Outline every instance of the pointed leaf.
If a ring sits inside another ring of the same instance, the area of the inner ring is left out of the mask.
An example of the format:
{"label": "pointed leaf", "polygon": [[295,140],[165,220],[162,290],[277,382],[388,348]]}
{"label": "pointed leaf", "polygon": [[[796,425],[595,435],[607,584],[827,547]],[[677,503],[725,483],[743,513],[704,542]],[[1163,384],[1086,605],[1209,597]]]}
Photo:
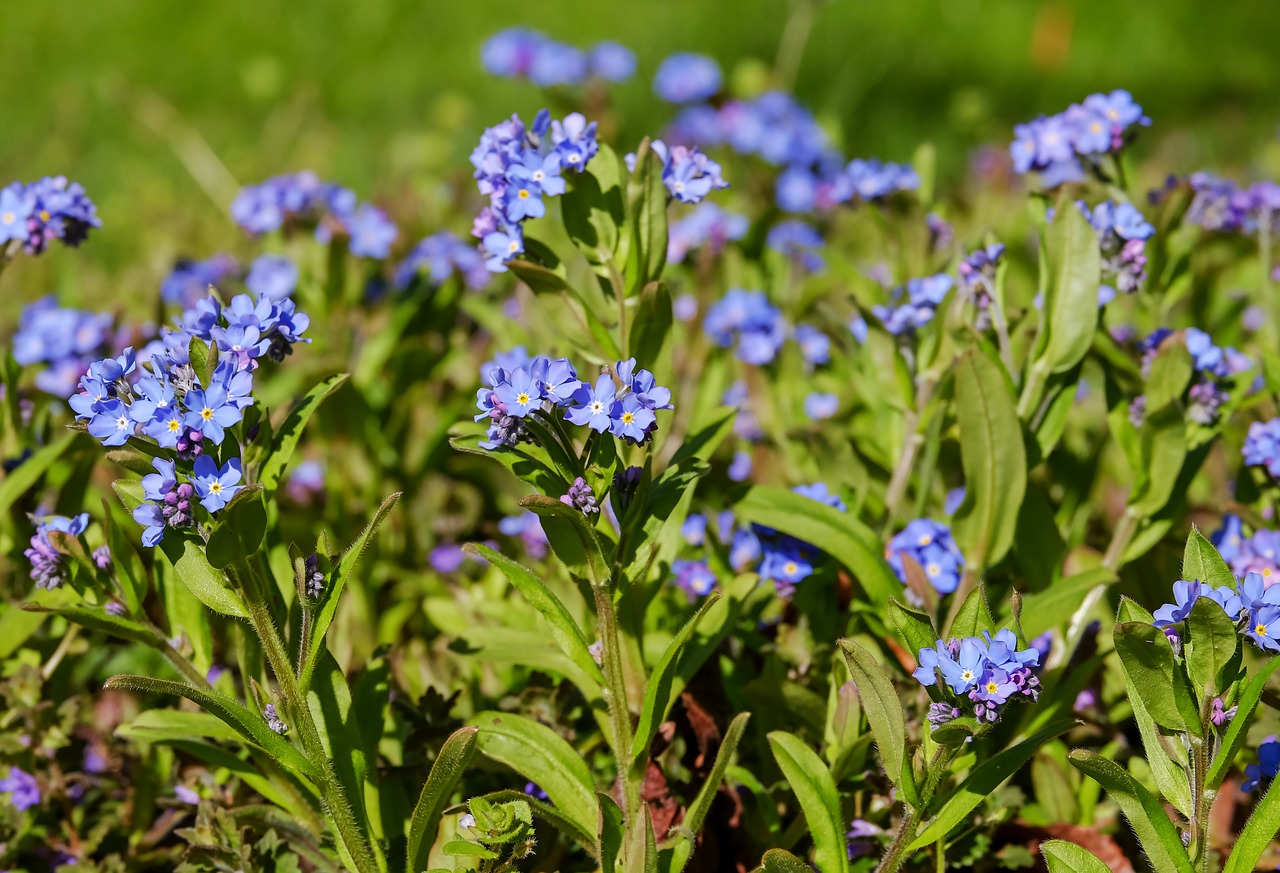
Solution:
{"label": "pointed leaf", "polygon": [[799,858],[782,849],[770,849],[764,855],[759,869],[765,873],[813,873],[813,868]]}
{"label": "pointed leaf", "polygon": [[1237,585],[1235,576],[1217,549],[1193,526],[1186,543],[1183,560],[1182,578],[1189,581],[1199,581],[1215,588],[1225,586],[1235,590]]}
{"label": "pointed leaf", "polygon": [[1218,604],[1208,597],[1201,597],[1193,605],[1187,623],[1183,654],[1193,688],[1202,699],[1209,699],[1226,690],[1226,686],[1234,676],[1224,683],[1223,676],[1238,650],[1240,642],[1234,622]]}
{"label": "pointed leaf", "polygon": [[906,757],[906,734],[901,702],[887,674],[872,654],[852,640],[845,639],[840,642],[852,677],[882,760],[885,772],[896,785],[901,783]]}
{"label": "pointed leaf", "polygon": [[1050,840],[1040,844],[1040,852],[1045,859],[1050,873],[1110,873],[1109,866],[1085,848],[1063,840]]}
{"label": "pointed leaf", "polygon": [[1096,234],[1088,221],[1069,199],[1064,198],[1058,203],[1053,221],[1049,227],[1045,246],[1047,275],[1044,309],[1045,316],[1044,329],[1048,331],[1048,339],[1036,366],[1043,366],[1049,374],[1071,370],[1085,355],[1091,346],[1099,318],[1098,293],[1100,282],[1100,250]]}
{"label": "pointed leaf", "polygon": [[667,215],[668,193],[663,182],[663,162],[646,139],[637,150],[635,166],[627,186],[628,212],[632,233],[630,256],[628,262],[629,290],[633,294],[660,277],[666,261],[668,244],[668,220]]}
{"label": "pointed leaf", "polygon": [[846,827],[835,783],[821,758],[802,740],[784,731],[774,731],[767,736],[775,758],[787,781],[798,799],[815,846],[815,865],[821,873],[848,873],[848,856],[845,832]]}
{"label": "pointed leaf", "polygon": [[474,752],[478,731],[473,725],[456,730],[445,742],[435,760],[409,820],[406,873],[415,873],[427,867],[429,851],[434,842],[441,817]]}
{"label": "pointed leaf", "polygon": [[997,628],[986,599],[984,585],[978,584],[968,595],[958,611],[952,625],[947,632],[948,636],[958,637],[979,636],[985,631],[995,632]]}
{"label": "pointed leaf", "polygon": [[99,608],[84,606],[50,606],[34,603],[24,603],[22,609],[29,612],[60,615],[72,622],[88,629],[102,632],[119,639],[143,644],[155,648],[160,642],[155,633],[147,627],[124,617],[115,616]]}
{"label": "pointed leaf", "polygon": [[202,548],[192,539],[171,534],[161,541],[160,548],[184,586],[205,606],[219,613],[239,618],[248,618],[247,609],[240,595],[230,587],[225,574],[211,565]]}
{"label": "pointed leaf", "polygon": [[920,651],[934,646],[939,637],[930,617],[923,612],[900,602],[895,598],[890,598],[887,609],[889,625],[901,643],[913,656],[918,658]]}
{"label": "pointed leaf", "polygon": [[1199,712],[1192,701],[1189,713],[1186,705],[1180,703],[1179,698],[1189,693],[1178,691],[1187,683],[1180,667],[1177,663],[1168,639],[1162,630],[1144,622],[1123,622],[1116,625],[1114,631],[1114,646],[1124,665],[1131,693],[1141,698],[1147,710],[1157,725],[1172,731],[1192,730],[1197,733],[1200,727],[1198,715],[1188,724],[1188,715]]}
{"label": "pointed leaf", "polygon": [[1229,774],[1237,756],[1244,746],[1249,727],[1253,719],[1253,714],[1270,678],[1280,666],[1280,658],[1273,657],[1243,687],[1236,701],[1237,713],[1229,723],[1220,745],[1219,751],[1211,763],[1207,783],[1208,788],[1217,789]]}
{"label": "pointed leaf", "polygon": [[573,574],[588,579],[593,585],[602,586],[610,579],[609,564],[605,557],[600,536],[581,511],[567,506],[555,498],[542,495],[533,495],[523,499],[519,504],[539,515],[552,548]]}

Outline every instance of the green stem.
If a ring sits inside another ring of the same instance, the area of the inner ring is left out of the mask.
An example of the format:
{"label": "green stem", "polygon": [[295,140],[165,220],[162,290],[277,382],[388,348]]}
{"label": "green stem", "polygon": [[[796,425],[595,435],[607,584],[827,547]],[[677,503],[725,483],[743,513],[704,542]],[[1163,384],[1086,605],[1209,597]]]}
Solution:
{"label": "green stem", "polygon": [[[937,787],[948,768],[957,749],[939,745],[926,769],[926,781],[920,793],[920,817],[913,808],[907,805],[902,819],[891,843],[875,870],[875,873],[895,873],[905,859],[903,854],[916,835],[921,817],[927,809]],[[943,858],[942,847],[943,836],[939,842],[939,858]]]}
{"label": "green stem", "polygon": [[815,16],[813,7],[809,0],[797,0],[784,28],[775,62],[775,72],[778,88],[789,92],[794,85],[807,42],[813,26]]}
{"label": "green stem", "polygon": [[1048,367],[1037,360],[1029,369],[1017,407],[1017,412],[1020,419],[1026,420],[1030,411],[1038,405],[1040,397],[1050,375]]}
{"label": "green stem", "polygon": [[309,706],[304,698],[284,644],[264,599],[260,581],[245,558],[239,557],[233,565],[233,576],[245,598],[250,621],[262,644],[265,655],[299,731],[305,752],[320,773],[319,787],[326,811],[335,829],[336,838],[356,869],[354,873],[380,873],[386,865],[376,862],[371,842],[366,839],[321,740]]}
{"label": "green stem", "polygon": [[892,475],[886,491],[885,504],[886,518],[882,534],[887,538],[892,532],[900,506],[905,496],[913,467],[919,450],[925,439],[921,424],[927,406],[936,385],[936,379],[926,374],[922,376],[917,387],[916,406],[905,413],[905,421],[907,437],[902,453]]}
{"label": "green stem", "polygon": [[1140,517],[1133,507],[1128,507],[1117,524],[1111,541],[1103,558],[1103,566],[1116,571],[1123,562],[1124,554],[1136,533]]}
{"label": "green stem", "polygon": [[634,825],[640,809],[640,783],[634,776],[630,761],[632,741],[632,727],[628,705],[627,685],[622,660],[621,641],[612,591],[605,586],[593,586],[597,618],[597,627],[601,644],[601,660],[606,682],[606,697],[612,729],[614,754],[617,760],[618,780],[622,783],[624,817],[629,826]]}
{"label": "green stem", "polygon": [[902,855],[906,847],[914,837],[917,825],[914,811],[908,806],[901,820],[892,842],[873,873],[896,873],[903,860]]}
{"label": "green stem", "polygon": [[1280,296],[1277,296],[1272,286],[1271,274],[1272,270],[1273,245],[1271,221],[1271,211],[1265,211],[1259,224],[1259,255],[1261,270],[1261,281],[1260,285],[1263,299],[1267,301],[1270,311],[1271,317],[1268,321],[1268,329],[1270,334],[1272,347],[1280,343]]}

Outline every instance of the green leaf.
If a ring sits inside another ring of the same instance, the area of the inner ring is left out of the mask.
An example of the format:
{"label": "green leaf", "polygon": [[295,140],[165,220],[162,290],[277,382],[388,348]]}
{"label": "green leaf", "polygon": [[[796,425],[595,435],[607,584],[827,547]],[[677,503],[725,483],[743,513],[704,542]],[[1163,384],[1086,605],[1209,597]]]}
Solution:
{"label": "green leaf", "polygon": [[1022,623],[1026,636],[1031,639],[1052,628],[1060,627],[1067,623],[1091,591],[1098,586],[1109,586],[1119,580],[1114,571],[1102,566],[1078,573],[1054,583],[1045,591],[1023,594],[1024,603]]}
{"label": "green leaf", "polygon": [[526,802],[531,808],[535,816],[549,823],[563,834],[579,844],[590,856],[595,857],[597,850],[597,837],[593,831],[584,829],[561,810],[552,804],[536,800],[520,791],[509,789],[485,794],[484,799],[492,803],[503,803],[515,801]]}
{"label": "green leaf", "polygon": [[1040,746],[1072,728],[1077,722],[1073,719],[1056,722],[1013,746],[998,753],[975,768],[947,799],[932,822],[915,839],[908,847],[908,851],[916,850],[945,838],[952,830],[966,820],[972,811],[998,788],[1004,782],[1025,765]]}
{"label": "green leaf", "polygon": [[961,717],[948,722],[936,728],[931,728],[930,733],[931,738],[937,743],[944,746],[958,746],[976,736],[981,726],[974,717]]}
{"label": "green leaf", "polygon": [[1039,849],[1049,868],[1049,873],[1110,873],[1110,868],[1088,850],[1064,840],[1049,840],[1040,844]]}
{"label": "green leaf", "polygon": [[1012,545],[1026,485],[1026,460],[1023,436],[1012,388],[1003,369],[979,350],[970,350],[961,356],[955,368],[955,404],[966,490],[965,499],[953,520],[953,533],[970,567],[981,570],[999,561]]}
{"label": "green leaf", "polygon": [[646,138],[637,150],[635,165],[628,184],[628,211],[632,232],[631,249],[628,261],[629,289],[632,295],[659,278],[665,265],[668,245],[667,191],[662,179],[663,163]]}
{"label": "green leaf", "polygon": [[670,334],[673,318],[671,297],[666,285],[660,282],[650,282],[643,290],[639,298],[631,328],[628,350],[631,356],[635,357],[640,367],[654,368],[666,358],[663,352]]}
{"label": "green leaf", "polygon": [[1180,335],[1169,337],[1162,343],[1152,361],[1144,384],[1147,412],[1159,410],[1181,398],[1193,375],[1193,361],[1186,347],[1185,340]]}
{"label": "green leaf", "polygon": [[321,403],[341,387],[350,375],[344,373],[329,377],[315,386],[291,406],[283,422],[273,431],[271,445],[258,471],[256,480],[269,493],[275,491],[294,453],[304,428]]}
{"label": "green leaf", "polygon": [[665,719],[671,703],[671,693],[676,664],[681,652],[701,620],[712,606],[721,599],[717,591],[705,598],[699,609],[674,637],[650,675],[646,686],[638,723],[634,734],[630,757],[633,763],[638,762],[646,755],[659,726]]}
{"label": "green leaf", "polygon": [[218,361],[218,349],[216,341],[212,341],[207,345],[202,339],[193,336],[189,343],[188,351],[190,363],[202,387],[209,388],[212,384],[212,374]]}
{"label": "green leaf", "polygon": [[891,598],[901,594],[903,586],[884,559],[883,547],[877,535],[851,515],[779,486],[755,485],[734,507],[743,522],[755,522],[801,539],[824,551],[846,567],[863,589],[869,603],[880,608]]}
{"label": "green leaf", "polygon": [[85,628],[102,632],[119,639],[143,644],[155,648],[161,642],[152,630],[127,618],[115,616],[99,608],[84,606],[50,606],[34,603],[24,603],[22,609],[29,612],[59,615]]}
{"label": "green leaf", "polygon": [[872,654],[852,640],[840,641],[853,681],[858,689],[861,702],[882,760],[885,772],[894,783],[900,786],[906,758],[906,734],[901,702],[887,674]]}
{"label": "green leaf", "polygon": [[581,511],[567,506],[555,498],[543,495],[532,495],[521,500],[520,505],[536,513],[543,521],[544,530],[555,553],[574,575],[587,579],[595,585],[605,585],[610,577],[609,564],[605,557],[600,536]]}
{"label": "green leaf", "polygon": [[1138,474],[1137,483],[1130,497],[1130,504],[1134,510],[1147,517],[1155,515],[1167,504],[1175,489],[1187,452],[1185,415],[1179,403],[1172,403],[1148,415],[1139,431],[1139,450],[1143,465]]}
{"label": "green leaf", "polygon": [[499,858],[501,854],[478,844],[462,839],[454,839],[445,843],[441,850],[444,855],[455,857],[466,857],[490,860]]}
{"label": "green leaf", "polygon": [[224,570],[238,560],[243,560],[256,553],[265,536],[267,524],[267,513],[264,501],[264,488],[260,485],[250,485],[240,490],[218,515],[207,542],[205,553],[211,566],[218,570]]}
{"label": "green leaf", "polygon": [[469,723],[479,728],[477,747],[485,756],[505,765],[539,785],[548,795],[552,804],[582,833],[592,835],[596,833],[600,812],[590,771],[582,755],[551,729],[527,717],[511,713],[487,711],[472,716]]}
{"label": "green leaf", "polygon": [[701,833],[703,824],[743,734],[750,714],[743,711],[737,715],[729,725],[723,737],[712,768],[695,798],[686,811],[676,837],[671,846],[672,852],[668,873],[681,873],[693,852],[695,838]]}
{"label": "green leaf", "polygon": [[1099,782],[1117,804],[1129,822],[1150,862],[1155,870],[1195,873],[1177,830],[1159,801],[1119,765],[1087,750],[1075,750],[1069,756],[1069,761],[1082,772]]}
{"label": "green leaf", "polygon": [[980,636],[983,631],[995,632],[997,627],[986,600],[984,584],[977,584],[961,605],[951,626],[946,635],[957,637]]}
{"label": "green leaf", "polygon": [[1100,250],[1096,235],[1089,222],[1070,199],[1064,197],[1058,201],[1054,218],[1048,229],[1046,243],[1046,264],[1048,271],[1044,307],[1044,329],[1048,334],[1047,341],[1037,342],[1045,348],[1035,364],[1051,374],[1070,370],[1086,355],[1093,341],[1099,317],[1098,292],[1100,281]]}
{"label": "green leaf", "polygon": [[763,856],[760,869],[765,873],[813,873],[813,868],[799,858],[782,849],[769,849]]}
{"label": "green leaf", "polygon": [[563,493],[568,485],[562,476],[541,460],[520,449],[489,450],[480,447],[480,443],[487,440],[482,434],[449,438],[450,446],[457,451],[485,458],[503,465],[518,478],[543,493]]}
{"label": "green leaf", "polygon": [[566,656],[588,676],[602,686],[604,679],[599,666],[591,654],[584,635],[562,602],[533,572],[483,544],[468,544],[465,549],[482,557],[501,570],[508,580],[520,593],[524,599],[546,619],[552,637]]}
{"label": "green leaf", "polygon": [[192,539],[171,534],[161,541],[160,548],[181,581],[190,592],[207,607],[219,613],[239,618],[248,618],[247,609],[239,594],[229,587],[225,574],[211,565],[202,548]]}
{"label": "green leaf", "polygon": [[1150,612],[1127,596],[1122,595],[1117,611],[1116,622],[1139,622],[1147,624],[1154,624],[1154,617]]}
{"label": "green leaf", "polygon": [[901,643],[912,655],[917,657],[922,649],[932,648],[939,638],[931,618],[923,612],[900,602],[895,598],[890,598],[887,608],[889,625]]}
{"label": "green leaf", "polygon": [[1200,597],[1193,605],[1187,624],[1187,632],[1184,644],[1184,658],[1195,691],[1204,699],[1210,699],[1225,690],[1235,677],[1224,679],[1224,675],[1237,652],[1240,643],[1234,622],[1218,604],[1208,597]]}
{"label": "green leaf", "polygon": [[193,737],[217,741],[233,741],[239,743],[243,741],[242,734],[209,712],[197,712],[160,708],[144,710],[131,720],[116,729],[116,735],[138,742],[153,743],[174,743],[190,741]]}
{"label": "green leaf", "polygon": [[416,873],[426,867],[430,849],[434,842],[441,817],[474,752],[478,731],[473,725],[456,730],[443,744],[424,785],[409,821],[407,856],[405,873]]}
{"label": "green leaf", "polygon": [[1254,712],[1270,678],[1280,666],[1280,658],[1272,658],[1242,689],[1236,701],[1237,711],[1222,739],[1218,753],[1211,762],[1207,783],[1209,789],[1217,789],[1229,774],[1237,756],[1244,745]]}
{"label": "green leaf", "polygon": [[1162,630],[1144,622],[1121,622],[1114,627],[1114,646],[1123,663],[1129,682],[1130,694],[1140,697],[1156,724],[1168,730],[1200,732],[1198,710],[1192,700],[1189,709],[1181,699],[1190,695],[1185,676],[1177,663],[1168,639]]}
{"label": "green leaf", "polygon": [[774,731],[767,736],[774,756],[789,785],[797,796],[815,846],[814,862],[820,873],[846,873],[848,869],[848,857],[845,833],[846,826],[842,812],[838,791],[830,773],[818,755],[800,739],[785,731]]}
{"label": "green leaf", "polygon": [[306,692],[306,703],[317,729],[323,752],[330,762],[360,828],[368,833],[371,824],[365,798],[365,788],[368,766],[358,722],[351,708],[351,693],[344,674],[331,654],[325,649],[321,654],[314,678]]}
{"label": "green leaf", "polygon": [[[1190,818],[1193,809],[1190,789],[1186,773],[1181,764],[1172,758],[1162,742],[1162,735],[1140,696],[1131,693],[1128,698],[1133,711],[1150,768],[1157,787],[1167,801],[1186,817]],[[1133,688],[1135,683],[1134,677],[1128,669],[1125,660],[1121,657],[1120,662],[1123,676],[1128,687]]]}
{"label": "green leaf", "polygon": [[1235,840],[1222,873],[1249,873],[1257,868],[1258,863],[1280,831],[1280,789],[1276,788],[1276,779],[1271,784]]}
{"label": "green leaf", "polygon": [[610,795],[598,791],[597,796],[600,808],[600,823],[596,856],[601,864],[601,873],[614,873],[616,862],[621,859],[625,835],[624,815],[620,808]]}
{"label": "green leaf", "polygon": [[325,636],[336,614],[342,591],[350,578],[358,561],[374,535],[402,494],[398,492],[385,498],[371,520],[356,540],[342,555],[326,583],[323,600],[315,614],[309,649],[299,680],[300,688],[305,692],[309,685],[321,650],[325,644]]}
{"label": "green leaf", "polygon": [[565,228],[573,242],[591,264],[597,266],[608,264],[613,258],[619,242],[619,229],[625,222],[625,210],[618,157],[606,146],[602,146],[599,152],[581,173],[569,175],[569,188],[560,198],[562,215]]}
{"label": "green leaf", "polygon": [[319,783],[320,773],[293,745],[269,728],[264,717],[235,700],[218,692],[198,688],[177,682],[132,675],[117,675],[108,680],[105,688],[177,696],[190,700],[216,716],[247,740],[257,745],[280,764]]}
{"label": "green leaf", "polygon": [[1236,578],[1216,548],[1193,526],[1186,542],[1183,560],[1182,578],[1189,581],[1198,581],[1213,587],[1227,587],[1236,590]]}
{"label": "green leaf", "polygon": [[0,516],[7,515],[9,509],[34,486],[49,469],[72,445],[80,435],[77,431],[68,431],[57,439],[33,452],[28,458],[6,475],[0,483]]}
{"label": "green leaf", "polygon": [[622,869],[627,873],[657,873],[658,865],[658,857],[651,813],[648,803],[642,802],[641,806],[642,812],[640,819],[626,833]]}

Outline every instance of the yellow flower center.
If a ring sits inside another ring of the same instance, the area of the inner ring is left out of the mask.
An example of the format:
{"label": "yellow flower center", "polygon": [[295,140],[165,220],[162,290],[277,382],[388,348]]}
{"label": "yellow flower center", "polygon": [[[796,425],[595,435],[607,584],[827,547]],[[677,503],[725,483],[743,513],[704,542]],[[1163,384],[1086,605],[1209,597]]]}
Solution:
{"label": "yellow flower center", "polygon": [[929,534],[925,534],[920,536],[918,540],[918,544],[923,547],[926,547],[930,545],[932,541],[932,536]]}
{"label": "yellow flower center", "polygon": [[521,393],[517,395],[517,402],[520,404],[528,404],[530,400],[529,394],[525,393]]}
{"label": "yellow flower center", "polygon": [[201,412],[201,417],[205,420],[211,420],[213,416],[214,412],[211,408],[205,407]]}
{"label": "yellow flower center", "polygon": [[929,563],[926,568],[926,573],[931,577],[935,577],[939,575],[941,571],[941,569],[939,565],[935,563]]}
{"label": "yellow flower center", "polygon": [[168,423],[168,430],[171,432],[177,432],[181,430],[181,425],[179,421],[175,419],[171,419]]}
{"label": "yellow flower center", "polygon": [[973,671],[968,670],[964,670],[961,676],[962,680],[966,681],[971,681],[974,677]]}
{"label": "yellow flower center", "polygon": [[986,689],[989,694],[995,694],[998,690],[998,685],[993,681],[987,683]]}
{"label": "yellow flower center", "polygon": [[627,424],[631,424],[634,420],[634,416],[632,412],[627,412],[622,415],[622,419],[623,423]]}
{"label": "yellow flower center", "polygon": [[1267,636],[1267,629],[1268,629],[1266,624],[1259,623],[1255,626],[1254,631],[1256,635],[1263,636]]}
{"label": "yellow flower center", "polygon": [[16,214],[13,212],[5,212],[0,217],[0,223],[11,224],[15,222],[16,218]]}
{"label": "yellow flower center", "polygon": [[211,493],[215,494],[219,494],[222,490],[222,486],[219,482],[215,482],[211,484],[210,489]]}
{"label": "yellow flower center", "polygon": [[603,409],[603,404],[599,401],[592,401],[591,408],[592,412],[597,413],[601,412]]}
{"label": "yellow flower center", "polygon": [[795,562],[787,562],[784,566],[784,572],[789,575],[793,575],[797,572],[798,568]]}
{"label": "yellow flower center", "polygon": [[1090,125],[1090,131],[1096,134],[1102,131],[1102,124],[1096,121]]}
{"label": "yellow flower center", "polygon": [[518,242],[514,241],[509,243],[509,252],[514,253],[518,252],[520,247]]}
{"label": "yellow flower center", "polygon": [[520,189],[518,192],[519,199],[526,200],[530,197],[530,192],[526,189]]}
{"label": "yellow flower center", "polygon": [[46,210],[42,210],[39,214],[42,221],[47,222],[49,221],[51,217],[50,213]]}

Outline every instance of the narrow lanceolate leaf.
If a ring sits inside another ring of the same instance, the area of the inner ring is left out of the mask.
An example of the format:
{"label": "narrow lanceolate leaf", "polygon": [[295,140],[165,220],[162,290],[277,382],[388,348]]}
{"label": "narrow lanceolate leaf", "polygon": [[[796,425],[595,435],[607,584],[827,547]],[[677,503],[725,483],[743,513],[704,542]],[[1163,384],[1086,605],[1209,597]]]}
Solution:
{"label": "narrow lanceolate leaf", "polygon": [[627,187],[628,205],[628,217],[632,232],[628,262],[629,290],[634,294],[660,277],[666,261],[668,244],[667,193],[662,179],[663,163],[646,139],[638,149],[635,167]]}
{"label": "narrow lanceolate leaf", "polygon": [[349,374],[344,373],[332,376],[318,384],[291,406],[283,422],[273,432],[271,446],[258,472],[257,480],[268,493],[274,491],[294,453],[304,428],[321,403],[345,383]]}
{"label": "narrow lanceolate leaf", "polygon": [[1193,526],[1186,543],[1183,560],[1182,578],[1189,581],[1199,581],[1213,587],[1225,586],[1234,590],[1236,586],[1235,576],[1217,549]]}
{"label": "narrow lanceolate leaf", "polygon": [[1211,763],[1207,784],[1210,789],[1217,789],[1225,779],[1244,744],[1256,708],[1268,681],[1280,665],[1280,658],[1271,658],[1267,664],[1253,676],[1240,693],[1236,702],[1237,712],[1223,737],[1218,754]]}
{"label": "narrow lanceolate leaf", "polygon": [[305,691],[309,684],[320,652],[325,642],[325,636],[336,614],[342,591],[353,572],[357,562],[374,535],[401,495],[397,492],[385,499],[359,537],[343,554],[326,583],[326,590],[322,595],[324,599],[316,613],[310,643],[310,648],[300,678],[300,687]]}
{"label": "narrow lanceolate leaf", "polygon": [[845,639],[840,643],[853,680],[858,690],[860,699],[883,763],[884,771],[895,784],[900,784],[904,773],[903,763],[906,758],[906,735],[901,703],[892,683],[879,663],[870,652],[851,640]]}
{"label": "narrow lanceolate leaf", "polygon": [[406,873],[415,873],[428,867],[428,851],[434,842],[440,819],[462,774],[469,763],[475,748],[478,728],[469,725],[453,733],[442,746],[420,795],[409,822]]}
{"label": "narrow lanceolate leaf", "polygon": [[1040,852],[1045,859],[1050,873],[1110,873],[1110,868],[1104,862],[1082,847],[1064,840],[1050,840],[1040,844]]}
{"label": "narrow lanceolate leaf", "polygon": [[597,832],[599,809],[590,770],[581,755],[561,737],[549,728],[527,717],[509,713],[490,711],[478,713],[469,722],[479,728],[477,747],[484,755],[510,768],[541,787],[561,814],[570,820],[580,833],[593,834]]}
{"label": "narrow lanceolate leaf", "polygon": [[664,652],[647,683],[638,725],[634,734],[631,756],[633,763],[638,762],[647,752],[660,724],[665,720],[671,701],[672,683],[679,655],[700,621],[707,612],[720,598],[719,593],[714,593],[705,599],[698,611],[680,630]]}
{"label": "narrow lanceolate leaf", "polygon": [[760,869],[764,873],[812,873],[812,868],[799,858],[782,849],[770,849],[763,856]]}
{"label": "narrow lanceolate leaf", "polygon": [[931,618],[923,612],[891,598],[887,608],[889,625],[898,639],[914,657],[918,658],[920,650],[933,647],[939,638]]}
{"label": "narrow lanceolate leaf", "polygon": [[660,282],[651,282],[642,291],[632,323],[628,351],[642,366],[656,368],[669,359],[664,353],[673,323],[672,303],[670,293],[665,284]]}
{"label": "narrow lanceolate leaf", "polygon": [[282,765],[317,782],[319,778],[318,771],[292,744],[269,728],[264,717],[232,698],[222,694],[171,681],[131,675],[118,675],[108,680],[105,687],[144,693],[167,694],[188,699],[215,715],[247,740],[256,744]]}
{"label": "narrow lanceolate leaf", "polygon": [[1236,839],[1226,864],[1222,873],[1248,873],[1255,870],[1262,856],[1280,831],[1280,789],[1275,788],[1277,780],[1273,780],[1265,795],[1257,805],[1242,831]]}
{"label": "narrow lanceolate leaf", "polygon": [[738,745],[750,715],[744,712],[736,716],[726,730],[713,766],[692,804],[688,808],[677,834],[671,846],[672,852],[668,873],[681,873],[692,854],[696,837],[701,831],[704,821]]}
{"label": "narrow lanceolate leaf", "polygon": [[756,485],[734,506],[743,522],[754,522],[802,539],[825,552],[849,569],[864,591],[868,602],[879,607],[902,592],[902,586],[884,558],[882,545],[877,535],[851,515],[781,487]]}
{"label": "narrow lanceolate leaf", "polygon": [[951,627],[947,631],[948,636],[962,637],[971,636],[980,636],[983,631],[995,632],[996,626],[985,596],[985,586],[979,583],[970,593],[962,604]]}
{"label": "narrow lanceolate leaf", "polygon": [[924,829],[908,847],[909,851],[918,849],[943,839],[956,827],[966,821],[971,812],[1006,780],[1023,767],[1041,745],[1065,732],[1078,722],[1073,719],[1056,722],[1013,746],[998,753],[975,768],[942,806],[934,820]]}
{"label": "narrow lanceolate leaf", "polygon": [[1082,772],[1096,780],[1118,805],[1133,829],[1153,868],[1159,871],[1176,871],[1180,873],[1193,873],[1193,869],[1177,830],[1159,801],[1125,770],[1115,763],[1087,750],[1075,750],[1069,757],[1070,762]]}
{"label": "narrow lanceolate leaf", "polygon": [[604,681],[600,668],[591,654],[584,635],[560,599],[531,571],[484,544],[469,544],[466,549],[482,557],[501,570],[506,577],[528,603],[546,619],[553,639],[566,656],[586,674],[602,686]]}
{"label": "narrow lanceolate leaf", "polygon": [[995,563],[1005,555],[1012,544],[1026,485],[1026,460],[1023,436],[1012,388],[1002,367],[978,350],[972,350],[961,356],[955,370],[956,412],[960,433],[961,457],[965,478],[966,496],[953,522],[953,532],[969,566],[980,569]]}
{"label": "narrow lanceolate leaf", "polygon": [[1098,295],[1100,280],[1100,250],[1096,235],[1089,222],[1070,200],[1065,198],[1059,201],[1053,221],[1048,230],[1046,245],[1048,274],[1044,308],[1047,339],[1035,365],[1044,367],[1049,374],[1070,370],[1086,355],[1092,343],[1099,316]]}
{"label": "narrow lanceolate leaf", "polygon": [[171,533],[160,542],[160,548],[184,586],[203,604],[216,612],[239,618],[248,618],[247,608],[239,594],[230,587],[225,574],[211,565],[203,549],[190,539]]}
{"label": "narrow lanceolate leaf", "polygon": [[846,873],[848,869],[848,856],[844,823],[838,791],[829,771],[818,755],[800,739],[784,731],[775,731],[768,735],[773,754],[788,783],[797,796],[815,847],[815,863],[820,873]]}
{"label": "narrow lanceolate leaf", "polygon": [[624,813],[610,795],[598,791],[597,798],[600,807],[599,826],[596,857],[601,863],[601,873],[614,873],[618,862],[621,858],[625,835]]}
{"label": "narrow lanceolate leaf", "polygon": [[1170,731],[1191,730],[1198,733],[1200,729],[1198,710],[1193,700],[1188,707],[1186,699],[1190,693],[1185,676],[1176,661],[1167,637],[1162,630],[1144,622],[1120,622],[1114,628],[1114,645],[1123,662],[1131,693],[1140,697],[1156,724]]}
{"label": "narrow lanceolate leaf", "polygon": [[113,615],[99,608],[80,606],[55,607],[32,603],[24,603],[21,609],[31,612],[59,615],[87,629],[99,631],[123,640],[141,643],[155,648],[161,642],[156,633],[147,627],[129,619]]}

